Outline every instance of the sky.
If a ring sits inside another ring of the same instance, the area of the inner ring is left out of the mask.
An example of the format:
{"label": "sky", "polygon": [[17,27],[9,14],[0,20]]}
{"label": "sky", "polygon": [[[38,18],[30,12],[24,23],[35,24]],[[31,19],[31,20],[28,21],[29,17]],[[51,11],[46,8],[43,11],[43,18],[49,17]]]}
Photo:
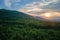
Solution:
{"label": "sky", "polygon": [[27,4],[29,4],[33,2],[33,0],[0,0],[0,9],[3,8],[4,9],[8,9],[17,10],[23,7]]}
{"label": "sky", "polygon": [[60,9],[60,0],[0,0],[0,10],[1,8],[5,9],[9,9],[22,11],[27,10],[25,12],[35,11],[36,10],[40,10],[40,11],[44,9],[44,10],[47,9],[51,9],[57,11],[59,11]]}
{"label": "sky", "polygon": [[[49,12],[47,13],[51,12],[49,13],[54,12],[50,15],[52,15],[52,14],[56,16],[52,17],[52,20],[56,20],[55,19],[60,20],[60,0],[0,0],[0,9],[2,9],[15,10],[21,12],[23,12],[30,15],[35,16],[40,16],[40,14],[46,13]],[[59,14],[59,17],[58,17],[54,14],[56,12],[58,16]],[[57,18],[58,18],[59,19],[57,19]]]}

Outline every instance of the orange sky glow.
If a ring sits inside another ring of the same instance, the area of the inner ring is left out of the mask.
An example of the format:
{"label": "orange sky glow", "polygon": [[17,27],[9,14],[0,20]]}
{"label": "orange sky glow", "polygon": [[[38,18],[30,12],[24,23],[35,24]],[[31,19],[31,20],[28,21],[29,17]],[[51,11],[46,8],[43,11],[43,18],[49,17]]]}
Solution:
{"label": "orange sky glow", "polygon": [[58,12],[48,12],[40,14],[41,17],[47,19],[55,18],[60,17],[60,13]]}

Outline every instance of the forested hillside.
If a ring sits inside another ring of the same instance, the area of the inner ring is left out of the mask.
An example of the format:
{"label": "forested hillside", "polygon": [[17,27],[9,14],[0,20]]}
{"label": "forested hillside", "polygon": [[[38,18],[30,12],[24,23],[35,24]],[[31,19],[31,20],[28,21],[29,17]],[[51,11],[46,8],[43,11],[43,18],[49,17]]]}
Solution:
{"label": "forested hillside", "polygon": [[33,17],[21,12],[14,11],[2,9],[0,11],[0,40],[60,40],[60,23],[52,22],[48,22],[40,20],[34,19],[34,17]]}

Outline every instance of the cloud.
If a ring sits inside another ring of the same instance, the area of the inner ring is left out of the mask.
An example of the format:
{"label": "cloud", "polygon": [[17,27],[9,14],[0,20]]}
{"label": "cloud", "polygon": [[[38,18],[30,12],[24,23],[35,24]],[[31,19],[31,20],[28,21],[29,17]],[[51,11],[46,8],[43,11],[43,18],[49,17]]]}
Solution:
{"label": "cloud", "polygon": [[10,0],[4,0],[4,2],[6,7],[11,7],[11,4]]}
{"label": "cloud", "polygon": [[11,8],[11,7],[13,4],[14,3],[20,2],[22,0],[4,0],[4,2],[5,6]]}
{"label": "cloud", "polygon": [[17,10],[20,11],[27,13],[28,13],[32,14],[29,12],[37,12],[45,10],[46,9],[42,9],[46,6],[46,7],[52,4],[55,4],[59,1],[57,0],[37,0],[29,4],[27,4],[22,8]]}
{"label": "cloud", "polygon": [[52,4],[54,4],[59,0],[41,0],[41,2],[37,1],[39,2],[36,2],[38,5],[42,7],[45,6]]}

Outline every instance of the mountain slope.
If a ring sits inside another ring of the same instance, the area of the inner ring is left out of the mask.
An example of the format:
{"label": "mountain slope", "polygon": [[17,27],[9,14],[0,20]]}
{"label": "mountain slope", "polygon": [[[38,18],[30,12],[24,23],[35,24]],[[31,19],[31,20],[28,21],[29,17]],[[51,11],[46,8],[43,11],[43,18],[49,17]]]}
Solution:
{"label": "mountain slope", "polygon": [[32,17],[26,14],[21,12],[13,11],[2,9],[0,11],[0,20],[8,20],[12,21],[10,20],[15,21],[13,20],[17,21],[16,20],[26,19],[30,19]]}

